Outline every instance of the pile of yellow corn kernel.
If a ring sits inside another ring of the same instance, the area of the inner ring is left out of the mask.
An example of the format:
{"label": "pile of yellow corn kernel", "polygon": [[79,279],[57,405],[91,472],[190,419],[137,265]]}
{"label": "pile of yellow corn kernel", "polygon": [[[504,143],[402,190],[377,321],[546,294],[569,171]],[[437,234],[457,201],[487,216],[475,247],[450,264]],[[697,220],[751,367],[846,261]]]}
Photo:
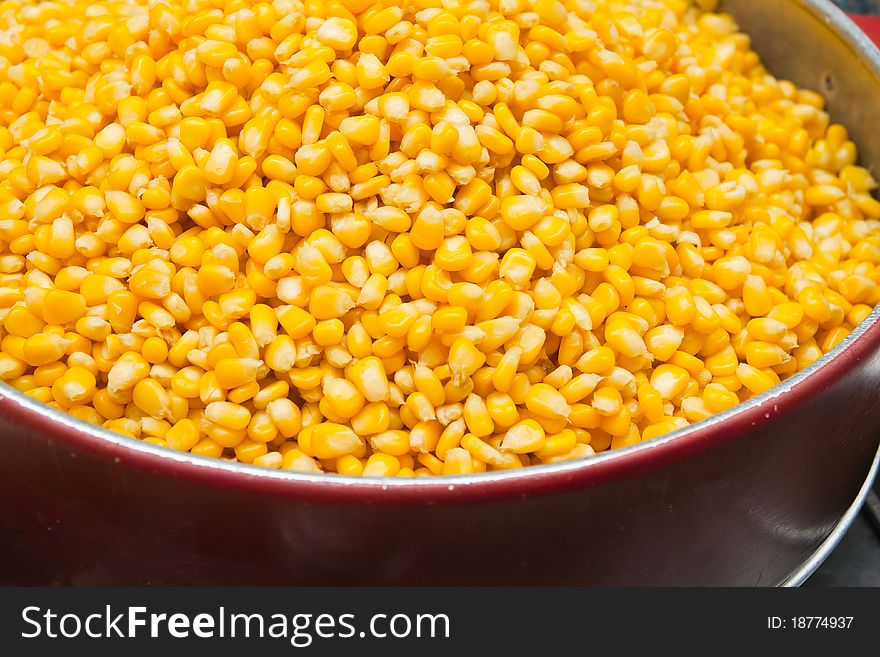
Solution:
{"label": "pile of yellow corn kernel", "polygon": [[3,0],[0,8],[0,378],[20,391],[83,420],[175,450],[302,472],[408,476],[470,473],[565,461],[647,440],[718,413],[768,389],[829,351],[880,302],[880,206],[844,127],[830,124],[820,96],[769,76],[730,17],[704,12],[685,0],[64,0]]}

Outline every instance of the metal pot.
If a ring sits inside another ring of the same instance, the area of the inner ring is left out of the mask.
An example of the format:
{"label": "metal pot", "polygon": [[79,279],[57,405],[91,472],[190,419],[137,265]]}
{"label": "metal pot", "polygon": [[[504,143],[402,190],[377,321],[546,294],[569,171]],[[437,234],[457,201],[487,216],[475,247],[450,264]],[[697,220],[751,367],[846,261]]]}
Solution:
{"label": "metal pot", "polygon": [[[797,583],[816,566],[855,513],[880,442],[880,311],[876,311],[832,353],[770,391],[723,414],[661,438],[587,460],[506,473],[415,479],[363,479],[283,473],[176,453],[101,430],[46,407],[7,387],[0,390],[0,541],[3,546],[0,581],[9,584],[303,584],[742,585]],[[880,135],[874,122],[880,91],[880,53],[832,3],[818,0],[727,0],[722,6],[736,16],[773,72],[826,94],[833,117],[849,127],[866,163],[880,163]]]}

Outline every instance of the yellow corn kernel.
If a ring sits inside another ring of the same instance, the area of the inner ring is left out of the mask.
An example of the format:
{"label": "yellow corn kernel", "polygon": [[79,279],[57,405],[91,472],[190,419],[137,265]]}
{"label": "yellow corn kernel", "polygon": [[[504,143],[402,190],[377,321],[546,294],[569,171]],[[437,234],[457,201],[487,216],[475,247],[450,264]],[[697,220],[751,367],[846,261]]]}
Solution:
{"label": "yellow corn kernel", "polygon": [[534,414],[551,419],[567,417],[571,411],[569,404],[564,395],[549,385],[542,383],[538,383],[529,387],[525,402],[527,408]]}
{"label": "yellow corn kernel", "polygon": [[82,367],[75,366],[67,369],[51,386],[53,395],[58,402],[67,406],[79,404],[86,404],[92,400],[97,391],[95,374]]}
{"label": "yellow corn kernel", "polygon": [[[546,0],[453,6],[446,0],[413,10],[358,0],[285,17],[267,3],[184,11],[181,0],[168,0],[133,16],[128,1],[94,7],[27,2],[0,15],[7,80],[0,84],[0,377],[22,392],[82,419],[171,449],[305,473],[381,476],[457,475],[582,458],[673,432],[763,392],[840,344],[877,304],[880,204],[870,195],[877,186],[844,127],[826,122],[822,97],[768,75],[732,22],[708,0],[661,14],[624,0],[612,11]],[[717,55],[735,41],[731,57]]]}
{"label": "yellow corn kernel", "polygon": [[358,35],[357,25],[349,19],[336,17],[328,17],[321,25],[318,29],[315,36],[320,43],[342,51],[350,49],[356,42]]}
{"label": "yellow corn kernel", "polygon": [[226,358],[218,361],[215,366],[214,371],[218,382],[223,388],[230,389],[252,382],[256,380],[261,361],[251,358]]}
{"label": "yellow corn kernel", "polygon": [[650,378],[650,384],[660,395],[663,400],[668,400],[682,393],[690,380],[690,375],[686,370],[678,366],[669,364],[663,364],[654,369]]}
{"label": "yellow corn kernel", "polygon": [[756,395],[763,393],[774,385],[775,381],[769,376],[758,368],[746,363],[741,363],[737,368],[736,373],[736,377],[741,383],[745,387],[751,392]]}
{"label": "yellow corn kernel", "polygon": [[766,283],[763,278],[753,275],[748,275],[743,285],[743,300],[746,312],[753,317],[759,317],[768,314],[774,305]]}
{"label": "yellow corn kernel", "polygon": [[70,342],[63,337],[52,333],[37,333],[27,338],[23,346],[23,358],[30,366],[40,366],[55,362],[61,359],[67,349]]}
{"label": "yellow corn kernel", "polygon": [[714,382],[707,385],[703,392],[703,400],[707,408],[714,413],[719,413],[732,407],[739,403],[739,399],[737,395],[729,390],[724,386]]}
{"label": "yellow corn kernel", "polygon": [[199,441],[199,433],[197,425],[191,419],[185,418],[175,423],[166,433],[164,437],[169,447],[182,451],[189,451],[193,449]]}
{"label": "yellow corn kernel", "polygon": [[299,449],[293,448],[284,453],[280,468],[284,469],[307,474],[316,474],[322,471],[319,463],[314,459]]}
{"label": "yellow corn kernel", "polygon": [[316,320],[324,320],[338,318],[346,314],[355,304],[348,293],[341,288],[329,285],[320,285],[311,291],[309,298],[309,312]]}
{"label": "yellow corn kernel", "polygon": [[371,402],[385,401],[389,393],[388,381],[384,366],[379,358],[369,356],[359,360],[350,366],[348,373],[349,380],[355,384],[365,399]]}
{"label": "yellow corn kernel", "polygon": [[537,198],[533,196],[517,195],[506,198],[502,202],[500,211],[501,217],[506,224],[515,230],[526,230],[543,217],[544,209],[544,204]]}
{"label": "yellow corn kernel", "polygon": [[171,416],[170,399],[167,390],[155,380],[151,378],[146,378],[141,380],[134,386],[132,399],[134,403],[140,410],[156,419],[168,418]]}
{"label": "yellow corn kernel", "polygon": [[515,454],[525,454],[534,452],[538,452],[544,448],[547,442],[544,429],[536,420],[525,420],[514,425],[505,433],[500,446],[501,450],[511,452]]}
{"label": "yellow corn kernel", "polygon": [[521,463],[514,454],[501,452],[476,436],[472,434],[466,434],[461,440],[461,447],[469,452],[475,459],[499,469],[507,469],[521,467]]}
{"label": "yellow corn kernel", "polygon": [[486,404],[482,398],[474,394],[470,394],[465,401],[463,411],[463,417],[469,431],[479,437],[485,437],[491,435],[494,430],[494,423],[488,411]]}
{"label": "yellow corn kernel", "polygon": [[442,472],[443,475],[451,475],[470,474],[474,472],[473,462],[473,458],[470,452],[465,449],[458,447],[449,449],[446,453],[446,458],[443,463]]}
{"label": "yellow corn kernel", "polygon": [[229,402],[223,401],[212,401],[205,406],[205,417],[212,422],[228,429],[235,430],[242,430],[246,429],[251,419],[251,413],[243,406]]}
{"label": "yellow corn kernel", "polygon": [[330,422],[322,422],[314,426],[309,443],[310,449],[316,458],[323,459],[331,459],[353,454],[364,444],[363,440],[351,429],[343,425]]}

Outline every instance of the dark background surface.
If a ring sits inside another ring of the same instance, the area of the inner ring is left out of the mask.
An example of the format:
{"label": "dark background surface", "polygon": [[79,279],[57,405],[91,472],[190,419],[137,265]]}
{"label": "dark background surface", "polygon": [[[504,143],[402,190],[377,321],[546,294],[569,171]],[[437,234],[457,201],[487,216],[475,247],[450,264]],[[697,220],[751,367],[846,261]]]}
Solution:
{"label": "dark background surface", "polygon": [[880,0],[835,0],[835,3],[847,11],[853,13],[861,13],[865,14],[874,13],[880,13]]}

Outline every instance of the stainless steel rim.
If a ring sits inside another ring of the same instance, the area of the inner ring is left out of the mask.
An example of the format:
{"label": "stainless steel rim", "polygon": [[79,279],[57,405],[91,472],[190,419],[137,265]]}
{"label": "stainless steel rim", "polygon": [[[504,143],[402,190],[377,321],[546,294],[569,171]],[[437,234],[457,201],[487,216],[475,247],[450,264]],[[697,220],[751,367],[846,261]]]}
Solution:
{"label": "stainless steel rim", "polygon": [[853,502],[843,515],[840,520],[831,532],[812,555],[782,582],[778,586],[785,587],[797,587],[803,584],[819,567],[837,547],[859,514],[872,490],[872,486],[880,467],[880,449],[878,449],[867,477]]}
{"label": "stainless steel rim", "polygon": [[334,484],[379,488],[442,487],[451,490],[456,486],[527,478],[541,474],[569,472],[591,467],[595,464],[619,458],[638,451],[656,450],[693,432],[717,425],[756,407],[773,408],[772,401],[789,392],[808,377],[821,375],[821,370],[847,349],[880,319],[880,305],[838,345],[806,368],[762,394],[719,414],[649,441],[582,459],[557,464],[537,465],[510,471],[408,478],[384,477],[361,477],[333,474],[307,474],[277,470],[178,451],[119,434],[76,418],[39,402],[6,384],[0,385],[0,398],[5,397],[31,411],[49,418],[55,423],[117,446],[204,469],[238,473],[250,477],[326,484],[330,476]]}

